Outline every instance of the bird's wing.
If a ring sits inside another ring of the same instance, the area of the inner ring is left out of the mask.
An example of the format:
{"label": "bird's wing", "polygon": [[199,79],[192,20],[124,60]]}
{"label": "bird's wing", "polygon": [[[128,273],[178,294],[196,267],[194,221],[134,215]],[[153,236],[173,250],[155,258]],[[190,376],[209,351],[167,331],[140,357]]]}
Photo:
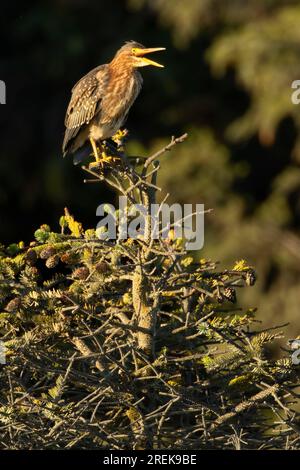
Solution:
{"label": "bird's wing", "polygon": [[83,125],[88,124],[91,120],[99,111],[104,89],[107,83],[108,79],[107,65],[105,64],[92,70],[75,84],[72,90],[72,95],[66,112],[65,121],[66,131],[63,146],[63,152],[66,152],[69,142],[76,136]]}

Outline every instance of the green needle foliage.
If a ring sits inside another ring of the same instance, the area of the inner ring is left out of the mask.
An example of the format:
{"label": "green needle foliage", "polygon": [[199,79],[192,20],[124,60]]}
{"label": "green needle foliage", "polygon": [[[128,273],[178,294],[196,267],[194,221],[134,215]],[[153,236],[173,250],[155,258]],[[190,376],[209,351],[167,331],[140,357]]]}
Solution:
{"label": "green needle foliage", "polygon": [[[293,409],[297,396],[294,391],[299,375],[289,355],[278,360],[268,359],[267,348],[282,334],[275,328],[268,331],[260,326],[255,319],[255,309],[244,311],[235,307],[236,292],[255,283],[255,271],[243,260],[237,261],[230,269],[220,270],[214,261],[192,258],[185,250],[183,240],[175,239],[171,229],[168,237],[152,241],[146,214],[145,232],[142,238],[114,241],[99,240],[94,229],[85,230],[66,210],[60,221],[61,233],[54,232],[45,224],[34,232],[34,240],[28,247],[21,243],[0,248],[0,329],[6,349],[6,364],[0,365],[0,420],[2,449],[146,449],[236,449],[245,448],[268,449],[300,449],[298,415]],[[156,176],[159,169],[157,158],[176,144],[183,142],[185,135],[144,161],[123,157],[122,161],[111,166],[106,177],[106,182],[130,197],[131,204],[143,202],[148,207],[156,198]],[[100,181],[103,173],[84,168]]]}

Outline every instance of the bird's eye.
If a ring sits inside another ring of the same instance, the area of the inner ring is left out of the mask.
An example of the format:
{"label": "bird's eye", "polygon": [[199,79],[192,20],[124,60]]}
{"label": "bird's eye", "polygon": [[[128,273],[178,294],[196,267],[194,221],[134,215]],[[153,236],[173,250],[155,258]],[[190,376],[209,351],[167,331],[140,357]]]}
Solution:
{"label": "bird's eye", "polygon": [[132,48],[132,54],[136,54],[137,50],[136,48]]}

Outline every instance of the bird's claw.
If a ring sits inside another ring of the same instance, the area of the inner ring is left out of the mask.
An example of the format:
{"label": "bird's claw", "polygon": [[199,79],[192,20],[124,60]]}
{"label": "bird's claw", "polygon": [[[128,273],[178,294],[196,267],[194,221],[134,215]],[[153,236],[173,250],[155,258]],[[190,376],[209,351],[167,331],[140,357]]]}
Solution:
{"label": "bird's claw", "polygon": [[91,169],[98,169],[103,167],[103,164],[101,160],[96,160],[98,161],[91,162],[89,163],[88,168]]}
{"label": "bird's claw", "polygon": [[102,156],[95,161],[90,163],[89,166],[90,169],[96,169],[100,168],[103,169],[105,165],[106,164],[110,165],[120,160],[120,157],[116,156],[112,156],[106,155],[104,152],[100,155]]}
{"label": "bird's claw", "polygon": [[120,129],[111,137],[112,141],[114,141],[117,145],[118,149],[123,147],[129,132],[128,131],[127,129]]}
{"label": "bird's claw", "polygon": [[118,161],[119,159],[120,161],[120,157],[116,156],[111,156],[107,155],[104,153],[102,153],[102,157],[100,161],[104,161],[102,162],[110,164]]}

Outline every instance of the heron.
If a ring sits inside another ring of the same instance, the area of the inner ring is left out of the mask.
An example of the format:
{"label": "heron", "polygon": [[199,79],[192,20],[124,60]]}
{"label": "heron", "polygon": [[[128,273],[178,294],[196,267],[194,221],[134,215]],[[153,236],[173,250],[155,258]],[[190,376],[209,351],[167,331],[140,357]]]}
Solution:
{"label": "heron", "polygon": [[79,162],[88,141],[97,165],[111,162],[112,157],[106,155],[102,143],[116,134],[125,122],[131,107],[140,92],[143,81],[139,68],[147,66],[164,67],[163,65],[150,59],[146,55],[166,49],[162,47],[147,48],[135,41],[128,41],[116,53],[111,62],[98,66],[90,71],[76,83],[72,90],[71,97],[65,117],[65,132],[63,144],[63,156],[70,154],[77,155],[73,162]]}

